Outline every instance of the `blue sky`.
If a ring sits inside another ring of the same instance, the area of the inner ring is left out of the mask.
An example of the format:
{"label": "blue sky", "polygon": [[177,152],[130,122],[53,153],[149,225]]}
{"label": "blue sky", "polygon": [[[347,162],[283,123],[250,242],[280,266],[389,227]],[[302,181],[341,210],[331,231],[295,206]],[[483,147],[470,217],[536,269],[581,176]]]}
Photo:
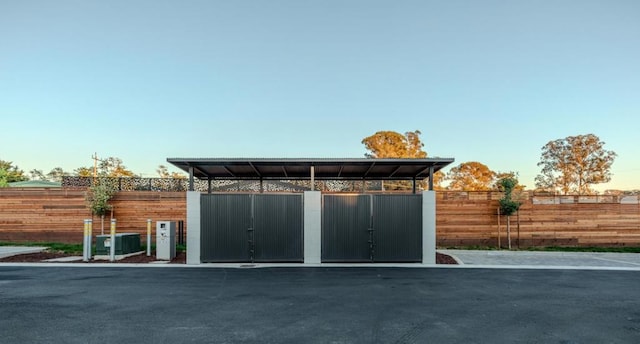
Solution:
{"label": "blue sky", "polygon": [[640,127],[640,1],[600,1],[578,0],[544,1],[397,1],[393,0],[185,1],[14,1],[0,0],[0,159],[12,161],[25,171],[38,168],[47,172],[58,165],[68,171],[92,164],[91,155],[120,157],[128,168],[145,176],[156,176],[155,169],[169,157],[364,157],[363,138],[380,130],[407,131],[420,129],[428,156],[451,157],[460,162],[479,161],[496,171],[517,171],[525,185],[533,187],[543,144],[570,135],[594,133],[607,143],[605,147],[618,153],[612,182],[597,188],[640,189],[639,131]]}

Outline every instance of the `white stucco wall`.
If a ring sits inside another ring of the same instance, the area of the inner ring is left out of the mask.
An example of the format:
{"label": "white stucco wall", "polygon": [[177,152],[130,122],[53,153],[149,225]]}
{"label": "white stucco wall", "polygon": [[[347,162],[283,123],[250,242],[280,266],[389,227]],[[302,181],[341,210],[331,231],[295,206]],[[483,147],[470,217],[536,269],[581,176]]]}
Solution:
{"label": "white stucco wall", "polygon": [[304,191],[304,264],[317,264],[321,263],[321,212],[322,208],[321,201],[321,192],[317,191]]}
{"label": "white stucco wall", "polygon": [[423,220],[422,229],[423,233],[422,234],[423,257],[422,264],[436,264],[435,254],[436,256],[436,202],[435,191],[423,191],[422,198],[423,196],[422,209],[422,222]]}
{"label": "white stucco wall", "polygon": [[187,264],[192,265],[201,264],[200,239],[201,241],[201,224],[200,218],[201,208],[200,204],[201,193],[196,191],[187,191],[187,216],[186,220],[187,234]]}

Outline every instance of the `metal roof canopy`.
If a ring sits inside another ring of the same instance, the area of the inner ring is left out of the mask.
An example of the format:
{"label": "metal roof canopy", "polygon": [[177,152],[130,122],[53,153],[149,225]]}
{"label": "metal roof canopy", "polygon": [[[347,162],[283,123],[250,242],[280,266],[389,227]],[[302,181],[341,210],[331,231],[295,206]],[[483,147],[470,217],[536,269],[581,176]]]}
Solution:
{"label": "metal roof canopy", "polygon": [[259,158],[255,159],[243,158],[167,158],[168,162],[189,173],[191,191],[194,178],[210,180],[333,180],[421,180],[429,177],[429,189],[432,190],[432,174],[453,162],[454,158],[433,158],[411,159],[404,158],[384,159],[355,158],[345,159],[320,158],[316,159],[308,158],[299,159],[293,158]]}

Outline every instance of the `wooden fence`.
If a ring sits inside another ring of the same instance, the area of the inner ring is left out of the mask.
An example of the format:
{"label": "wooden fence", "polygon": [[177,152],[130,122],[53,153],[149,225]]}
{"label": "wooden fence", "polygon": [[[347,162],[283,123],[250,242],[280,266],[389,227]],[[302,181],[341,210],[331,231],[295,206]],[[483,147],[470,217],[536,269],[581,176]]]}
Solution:
{"label": "wooden fence", "polygon": [[[92,218],[85,201],[85,191],[81,189],[33,189],[5,188],[0,190],[0,241],[25,242],[23,241],[80,243],[82,241],[83,219]],[[117,231],[141,233],[143,242],[146,241],[146,225],[148,217],[154,221],[153,231],[155,236],[155,221],[166,220],[178,221],[186,219],[186,194],[182,192],[163,192],[135,191],[135,192],[118,192],[112,201],[113,207],[113,214],[117,221]],[[93,235],[101,235],[101,222],[99,217],[93,217]],[[109,234],[110,215],[106,215],[105,220],[105,234]]]}
{"label": "wooden fence", "polygon": [[[511,229],[512,247],[547,246],[640,246],[640,206],[637,196],[612,196],[606,195],[578,196],[534,195],[530,194],[521,198],[522,205],[517,215],[511,216]],[[498,201],[503,195],[498,192],[445,192],[437,192],[436,223],[438,245],[442,247],[479,245],[497,247],[499,234],[502,247],[507,246],[506,217],[498,215]]]}
{"label": "wooden fence", "polygon": [[[640,204],[632,199],[619,196],[553,196],[528,195],[522,199],[523,204],[517,216],[511,216],[512,246],[550,246],[554,245],[571,246],[640,246]],[[82,239],[83,219],[91,217],[85,202],[85,191],[81,189],[34,189],[2,188],[0,192],[0,241],[47,241],[80,243]],[[496,246],[498,241],[498,200],[502,195],[497,192],[468,192],[438,191],[437,196],[437,243],[441,247],[479,245],[484,246]],[[186,219],[186,194],[181,192],[124,191],[115,196],[113,203],[118,232],[129,232],[146,233],[146,220],[150,217],[153,221],[164,220],[180,221]],[[500,234],[502,246],[506,246],[506,218],[500,216]],[[93,234],[100,235],[100,219],[94,217]],[[105,233],[108,233],[109,219],[107,215],[105,223]]]}

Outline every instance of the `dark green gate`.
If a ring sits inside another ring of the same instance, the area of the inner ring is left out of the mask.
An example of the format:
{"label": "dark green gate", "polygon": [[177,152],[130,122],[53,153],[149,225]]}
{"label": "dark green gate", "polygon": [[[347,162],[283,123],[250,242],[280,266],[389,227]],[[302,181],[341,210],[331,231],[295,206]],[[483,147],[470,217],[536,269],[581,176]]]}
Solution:
{"label": "dark green gate", "polygon": [[201,262],[303,262],[303,196],[299,194],[202,194],[201,199]]}
{"label": "dark green gate", "polygon": [[322,214],[322,262],[422,262],[422,195],[392,195],[388,194],[380,195],[328,195],[323,195]]}

